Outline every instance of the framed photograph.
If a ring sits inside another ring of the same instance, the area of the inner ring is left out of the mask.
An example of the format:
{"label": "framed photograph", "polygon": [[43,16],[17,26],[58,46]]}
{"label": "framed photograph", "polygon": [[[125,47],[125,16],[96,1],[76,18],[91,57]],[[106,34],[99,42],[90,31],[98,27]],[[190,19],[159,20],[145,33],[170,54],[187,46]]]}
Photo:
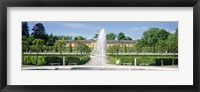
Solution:
{"label": "framed photograph", "polygon": [[83,1],[79,0],[60,0],[56,1],[50,0],[45,1],[37,0],[32,1],[16,0],[1,1],[0,35],[1,34],[0,68],[1,78],[0,82],[1,91],[27,91],[29,92],[34,90],[41,91],[94,91],[98,90],[107,91],[139,91],[144,92],[151,91],[168,92],[172,91],[177,92],[190,92],[199,91],[199,46],[199,11],[200,7],[199,0],[159,0],[135,0],[97,1],[87,0]]}

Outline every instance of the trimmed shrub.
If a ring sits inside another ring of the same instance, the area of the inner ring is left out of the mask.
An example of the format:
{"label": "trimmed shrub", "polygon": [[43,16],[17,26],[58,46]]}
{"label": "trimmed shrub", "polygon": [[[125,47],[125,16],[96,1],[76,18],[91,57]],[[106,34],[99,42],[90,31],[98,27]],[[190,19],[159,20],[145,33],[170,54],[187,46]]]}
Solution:
{"label": "trimmed shrub", "polygon": [[38,56],[37,66],[38,65],[46,65],[45,58],[44,56]]}
{"label": "trimmed shrub", "polygon": [[117,58],[116,58],[113,56],[108,56],[108,58],[106,59],[108,59],[110,64],[116,64]]}
{"label": "trimmed shrub", "polygon": [[36,65],[36,60],[37,60],[36,56],[30,56],[30,60],[31,64]]}
{"label": "trimmed shrub", "polygon": [[[37,56],[23,56],[22,63],[24,65],[50,65],[50,63],[60,63],[61,66],[63,63],[63,56],[38,56],[38,60],[37,61]],[[70,63],[75,63],[81,65],[79,64],[84,64],[88,61],[89,61],[90,58],[89,55],[75,55],[77,56],[73,55],[69,55],[71,56],[67,56],[65,57],[66,61],[65,59],[65,64],[68,65]]]}
{"label": "trimmed shrub", "polygon": [[[167,58],[162,58],[163,62],[163,65],[172,65],[172,63],[173,59],[174,59],[174,65],[178,65],[178,58]],[[155,65],[158,66],[162,65],[161,64],[161,58],[157,58],[156,61]]]}
{"label": "trimmed shrub", "polygon": [[79,58],[80,57],[73,56],[69,56],[71,57],[66,57],[66,61],[65,59],[66,63],[67,64],[71,63],[75,63],[79,64],[81,62]]}
{"label": "trimmed shrub", "polygon": [[119,58],[120,62],[121,66],[123,63],[129,63],[134,64],[135,57],[121,57]]}
{"label": "trimmed shrub", "polygon": [[[136,57],[136,56],[128,55],[119,55],[118,57],[114,55],[109,55],[107,59],[108,59],[111,64],[116,64],[116,61],[119,60],[120,60],[120,64],[122,65],[124,63],[129,63],[134,64],[135,58],[135,56],[137,61],[137,65],[152,65],[161,66],[161,57],[155,56],[140,56]],[[178,58],[170,57],[172,56],[170,56],[162,58],[164,66],[165,65],[172,65],[172,62],[174,58],[174,66],[175,65],[179,64],[178,63]]]}
{"label": "trimmed shrub", "polygon": [[29,56],[24,56],[23,59],[22,64],[27,65],[32,65],[32,63]]}
{"label": "trimmed shrub", "polygon": [[65,57],[66,61],[65,59],[66,64],[73,63],[75,63],[79,65],[85,64],[88,60],[89,62],[90,57],[88,56],[82,55],[78,55],[80,56],[69,56]]}
{"label": "trimmed shrub", "polygon": [[50,57],[45,57],[46,65],[50,65],[50,63],[60,63],[62,66],[63,62],[63,58],[61,57],[57,57],[59,56],[55,57],[57,56],[48,56]]}
{"label": "trimmed shrub", "polygon": [[22,64],[27,65],[46,65],[45,58],[44,56],[38,56],[38,60],[37,61],[37,56],[24,56],[23,59]]}
{"label": "trimmed shrub", "polygon": [[141,65],[145,64],[150,65],[155,65],[156,59],[157,58],[137,58],[137,65]]}

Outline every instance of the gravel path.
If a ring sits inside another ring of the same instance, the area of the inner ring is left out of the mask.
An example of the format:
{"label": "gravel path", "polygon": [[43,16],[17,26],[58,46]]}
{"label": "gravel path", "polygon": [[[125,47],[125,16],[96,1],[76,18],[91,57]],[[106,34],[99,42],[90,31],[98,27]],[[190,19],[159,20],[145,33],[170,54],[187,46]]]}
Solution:
{"label": "gravel path", "polygon": [[103,62],[102,59],[102,55],[98,54],[96,54],[92,56],[91,54],[90,59],[85,65],[86,66],[103,66],[101,65],[105,66],[109,66],[110,64],[107,63],[110,61],[108,61],[106,56],[103,56]]}

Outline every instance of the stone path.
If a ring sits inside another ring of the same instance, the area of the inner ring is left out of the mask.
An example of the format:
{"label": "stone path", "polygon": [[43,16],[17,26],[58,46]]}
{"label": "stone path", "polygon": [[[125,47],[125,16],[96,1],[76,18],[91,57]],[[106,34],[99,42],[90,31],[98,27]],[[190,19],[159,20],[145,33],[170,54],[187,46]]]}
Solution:
{"label": "stone path", "polygon": [[102,60],[102,56],[99,54],[94,54],[96,55],[92,55],[91,54],[90,59],[85,65],[82,66],[107,66],[112,65],[107,63],[110,61],[108,61],[106,56],[103,56],[103,62]]}

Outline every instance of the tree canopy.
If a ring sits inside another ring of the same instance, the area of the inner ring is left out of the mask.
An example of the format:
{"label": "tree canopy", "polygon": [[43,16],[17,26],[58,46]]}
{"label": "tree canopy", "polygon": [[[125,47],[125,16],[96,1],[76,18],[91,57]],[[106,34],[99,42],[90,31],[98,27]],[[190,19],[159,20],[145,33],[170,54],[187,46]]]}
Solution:
{"label": "tree canopy", "polygon": [[132,40],[132,38],[127,36],[126,35],[125,40]]}
{"label": "tree canopy", "polygon": [[61,55],[63,48],[64,50],[64,41],[63,40],[59,40],[54,43],[55,51],[59,51]]}
{"label": "tree canopy", "polygon": [[110,33],[106,35],[106,39],[109,40],[115,40],[116,39],[116,35],[114,33]]}
{"label": "tree canopy", "polygon": [[33,48],[37,51],[35,52],[39,52],[41,50],[44,43],[45,42],[41,39],[37,39],[33,40]]}
{"label": "tree canopy", "polygon": [[75,35],[74,40],[86,40],[86,38],[82,36],[76,36]]}
{"label": "tree canopy", "polygon": [[22,36],[24,36],[28,37],[29,35],[29,30],[28,23],[26,22],[22,22]]}
{"label": "tree canopy", "polygon": [[45,28],[42,23],[38,23],[34,25],[32,31],[33,29],[33,33],[32,34],[34,38],[39,39],[44,39],[46,32],[45,33]]}
{"label": "tree canopy", "polygon": [[170,33],[165,30],[166,29],[161,29],[153,27],[153,28],[148,29],[147,31],[143,33],[143,37],[141,39],[142,44],[146,46],[154,47],[154,53],[155,51],[155,46],[159,39],[160,40],[164,40],[168,38],[166,37],[168,37]]}
{"label": "tree canopy", "polygon": [[124,33],[120,32],[119,34],[118,32],[118,37],[117,37],[119,41],[122,40],[126,39],[125,38],[125,37]]}

